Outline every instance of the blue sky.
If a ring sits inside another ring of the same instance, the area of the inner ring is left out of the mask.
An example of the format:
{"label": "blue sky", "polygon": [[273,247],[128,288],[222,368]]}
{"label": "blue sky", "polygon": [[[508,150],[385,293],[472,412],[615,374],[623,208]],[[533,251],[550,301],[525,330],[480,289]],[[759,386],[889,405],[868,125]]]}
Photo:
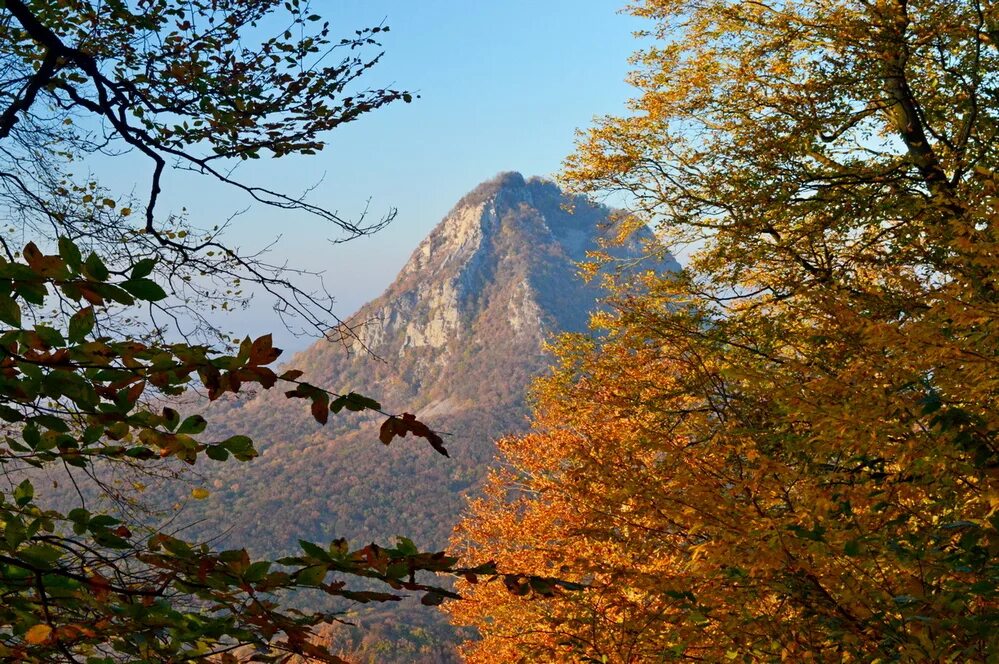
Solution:
{"label": "blue sky", "polygon": [[[391,85],[419,92],[420,99],[381,110],[335,132],[327,149],[318,156],[254,162],[243,177],[295,192],[322,179],[311,200],[349,216],[357,214],[370,198],[373,216],[395,207],[399,212],[394,223],[376,236],[334,247],[323,239],[331,234],[318,222],[268,209],[251,209],[235,223],[229,240],[246,248],[264,245],[281,234],[273,258],[283,257],[298,266],[326,271],[326,282],[344,316],[385,289],[416,245],[464,193],[501,170],[517,170],[527,175],[551,175],[572,149],[575,129],[589,126],[596,115],[625,112],[631,90],[624,80],[630,67],[626,59],[638,45],[632,35],[642,22],[618,11],[625,0],[595,0],[318,0],[312,4],[340,33],[385,21],[392,29],[383,39],[385,58],[367,79],[371,86]],[[175,207],[184,204],[196,225],[209,226],[248,203],[234,192],[176,177],[167,200]],[[231,325],[249,334],[280,327],[263,298],[249,312],[235,314]],[[300,348],[307,343],[276,334],[287,348]]]}

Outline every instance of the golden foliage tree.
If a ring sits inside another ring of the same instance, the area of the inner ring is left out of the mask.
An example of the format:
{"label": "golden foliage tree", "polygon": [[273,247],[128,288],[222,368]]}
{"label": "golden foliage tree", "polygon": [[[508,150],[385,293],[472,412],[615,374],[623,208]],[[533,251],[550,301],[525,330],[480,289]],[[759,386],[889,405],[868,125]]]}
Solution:
{"label": "golden foliage tree", "polygon": [[584,193],[627,192],[641,220],[656,224],[670,247],[687,245],[691,255],[683,273],[611,279],[613,313],[597,316],[598,341],[561,341],[559,369],[539,385],[534,433],[501,444],[508,460],[457,535],[470,556],[576,576],[591,588],[530,604],[496,594],[488,585],[472,589],[473,602],[452,608],[456,621],[478,626],[484,640],[466,647],[471,661],[739,661],[986,661],[997,656],[996,566],[999,403],[999,251],[996,220],[999,5],[988,0],[790,0],[778,3],[720,0],[644,0],[632,11],[653,21],[655,44],[636,55],[634,115],[605,119],[585,137],[566,167],[566,179]]}

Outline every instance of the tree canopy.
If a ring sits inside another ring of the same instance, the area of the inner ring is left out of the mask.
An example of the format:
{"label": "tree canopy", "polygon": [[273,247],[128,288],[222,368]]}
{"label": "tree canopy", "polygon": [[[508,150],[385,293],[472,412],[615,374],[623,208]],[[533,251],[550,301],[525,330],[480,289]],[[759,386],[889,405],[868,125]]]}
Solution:
{"label": "tree canopy", "polygon": [[[467,570],[443,552],[423,552],[405,537],[392,546],[351,548],[343,538],[321,545],[303,541],[299,552],[274,561],[252,560],[245,548],[224,551],[183,538],[181,524],[151,523],[131,510],[104,508],[87,500],[83,482],[103,487],[106,468],[163,475],[182,464],[246,462],[258,455],[252,440],[241,434],[215,440],[200,410],[205,403],[250,387],[283,389],[289,398],[305,400],[318,423],[342,411],[382,411],[377,401],[357,393],[335,394],[301,380],[302,372],[273,368],[280,354],[268,335],[235,341],[221,331],[209,311],[240,303],[247,284],[274,294],[281,309],[331,337],[339,333],[324,293],[302,288],[293,269],[268,264],[260,254],[243,254],[224,243],[224,223],[202,230],[161,204],[164,173],[172,167],[210,178],[278,211],[302,211],[331,223],[347,239],[379,229],[392,215],[371,223],[343,218],[306,200],[240,179],[233,163],[265,156],[310,155],[323,148],[328,131],[396,101],[412,101],[409,91],[365,87],[365,76],[379,60],[377,37],[387,26],[362,29],[343,39],[301,0],[109,0],[5,0],[0,11],[0,195],[6,228],[0,243],[0,464],[4,485],[0,498],[0,660],[21,662],[232,661],[280,661],[298,653],[324,661],[340,661],[311,641],[313,625],[337,619],[336,614],[295,610],[282,603],[288,591],[308,591],[360,602],[396,600],[400,591],[419,593],[430,606],[455,593],[424,582],[423,572],[494,575],[492,565]],[[94,159],[137,159],[148,167],[148,192],[139,199],[111,191],[90,173]],[[381,442],[412,434],[446,456],[442,438],[411,414],[385,414]],[[57,510],[45,497],[40,473],[61,469],[80,497],[77,507]],[[388,586],[376,591],[346,584],[350,578]],[[508,579],[518,592],[527,580]]]}
{"label": "tree canopy", "polygon": [[586,193],[623,192],[631,197],[637,221],[655,225],[667,246],[690,254],[682,272],[610,279],[612,311],[594,317],[595,339],[568,338],[556,345],[562,364],[538,386],[534,433],[501,443],[510,468],[495,471],[486,497],[474,505],[455,542],[471,556],[532,571],[565,572],[591,588],[529,605],[485,587],[469,588],[472,601],[451,607],[456,622],[477,626],[484,639],[465,645],[469,661],[989,661],[997,650],[997,442],[999,403],[997,170],[999,5],[987,0],[790,0],[785,2],[642,0],[632,10],[651,21],[650,45],[635,56],[633,114],[602,119],[566,164],[565,181]]}

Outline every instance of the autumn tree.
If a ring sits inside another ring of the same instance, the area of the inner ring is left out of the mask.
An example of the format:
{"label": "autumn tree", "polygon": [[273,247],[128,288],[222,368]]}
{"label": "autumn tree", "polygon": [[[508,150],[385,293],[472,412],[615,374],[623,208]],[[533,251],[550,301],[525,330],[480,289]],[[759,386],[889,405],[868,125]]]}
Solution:
{"label": "autumn tree", "polygon": [[[211,316],[211,310],[239,304],[248,286],[274,294],[280,309],[316,331],[337,335],[326,295],[302,287],[295,272],[225,244],[223,222],[202,230],[163,204],[161,191],[171,168],[213,180],[278,213],[303,212],[330,223],[344,240],[376,230],[390,218],[350,220],[291,195],[242,179],[234,164],[266,156],[310,155],[322,149],[329,131],[393,102],[411,100],[410,92],[364,87],[364,77],[378,61],[378,26],[341,38],[301,0],[110,0],[6,0],[0,9],[0,194],[6,228],[0,242],[0,462],[4,481],[0,504],[0,660],[17,662],[137,662],[236,661],[281,661],[295,652],[325,661],[340,661],[311,642],[311,627],[337,615],[290,609],[281,602],[293,590],[364,602],[398,600],[398,591],[418,593],[430,605],[454,593],[425,583],[420,572],[489,573],[492,567],[464,571],[445,553],[423,552],[404,537],[394,546],[351,549],[342,538],[322,546],[302,541],[301,550],[277,561],[254,561],[245,549],[223,550],[184,539],[176,524],[155,526],[127,511],[104,510],[86,499],[85,481],[101,482],[107,467],[160,474],[185,463],[249,462],[258,452],[246,436],[211,437],[198,394],[213,400],[251,385],[304,400],[319,423],[342,411],[381,410],[376,400],[357,394],[336,394],[302,381],[299,370],[274,371],[278,355],[269,335],[234,342]],[[137,198],[113,192],[91,173],[107,158],[148,170],[143,196]],[[444,455],[443,439],[412,415],[385,416],[381,442],[412,433]],[[38,473],[57,469],[80,496],[76,508],[57,511],[44,494]]]}
{"label": "autumn tree", "polygon": [[595,317],[596,340],[560,342],[561,367],[539,385],[534,433],[502,443],[511,467],[494,473],[487,496],[474,505],[457,538],[469,555],[535,570],[565,570],[592,588],[530,605],[497,595],[490,585],[471,589],[473,601],[452,607],[456,621],[477,626],[484,640],[465,646],[470,661],[992,661],[999,647],[996,604],[999,448],[999,321],[997,220],[999,5],[987,0],[792,0],[785,2],[644,0],[631,11],[651,21],[651,45],[636,55],[634,114],[601,120],[566,164],[565,179],[581,192],[628,194],[638,221],[655,225],[668,247],[688,250],[687,267],[680,273],[609,279],[611,312]]}

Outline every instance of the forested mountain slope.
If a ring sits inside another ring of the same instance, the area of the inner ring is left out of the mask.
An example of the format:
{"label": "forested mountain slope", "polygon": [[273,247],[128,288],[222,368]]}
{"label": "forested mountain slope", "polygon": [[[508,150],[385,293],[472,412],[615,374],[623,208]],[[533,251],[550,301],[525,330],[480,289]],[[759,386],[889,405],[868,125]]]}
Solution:
{"label": "forested mountain slope", "polygon": [[296,545],[298,537],[321,539],[342,536],[378,541],[406,533],[425,546],[443,546],[468,490],[473,492],[494,454],[493,438],[525,426],[525,387],[547,364],[542,342],[555,332],[583,330],[600,292],[577,277],[577,264],[610,229],[607,209],[566,198],[553,183],[506,172],[466,195],[418,247],[386,292],[360,309],[352,319],[366,348],[322,341],[288,360],[288,366],[305,370],[305,380],[343,392],[353,391],[378,398],[388,412],[414,412],[446,436],[450,459],[439,456],[422,442],[407,438],[385,448],[377,441],[377,418],[333,417],[325,428],[303,415],[301,403],[270,392],[225,408],[229,427],[252,436],[262,455],[237,473],[209,479],[212,496],[201,504],[207,514],[227,521],[232,539],[275,553]]}
{"label": "forested mountain slope", "polygon": [[[342,413],[323,428],[306,415],[301,402],[268,392],[240,402],[224,404],[210,419],[253,438],[262,454],[253,462],[200,481],[212,494],[207,500],[187,503],[184,520],[204,518],[214,532],[227,527],[227,538],[273,556],[295,549],[299,538],[321,541],[346,536],[355,542],[392,542],[397,535],[408,535],[423,548],[443,548],[469,493],[476,491],[495,455],[494,438],[526,427],[525,394],[530,381],[547,367],[543,342],[558,331],[582,331],[600,295],[598,287],[579,279],[577,263],[613,230],[609,209],[566,197],[552,182],[505,172],[466,195],[418,247],[389,289],[351,317],[365,347],[322,341],[289,359],[286,366],[305,370],[304,380],[345,393],[353,391],[379,399],[387,412],[413,412],[445,436],[450,459],[434,453],[423,440],[398,439],[388,448],[379,443],[376,430],[381,420]],[[652,236],[643,232],[615,252],[622,257],[637,255],[637,243]],[[423,609],[416,622],[430,621],[440,627],[432,610]]]}

